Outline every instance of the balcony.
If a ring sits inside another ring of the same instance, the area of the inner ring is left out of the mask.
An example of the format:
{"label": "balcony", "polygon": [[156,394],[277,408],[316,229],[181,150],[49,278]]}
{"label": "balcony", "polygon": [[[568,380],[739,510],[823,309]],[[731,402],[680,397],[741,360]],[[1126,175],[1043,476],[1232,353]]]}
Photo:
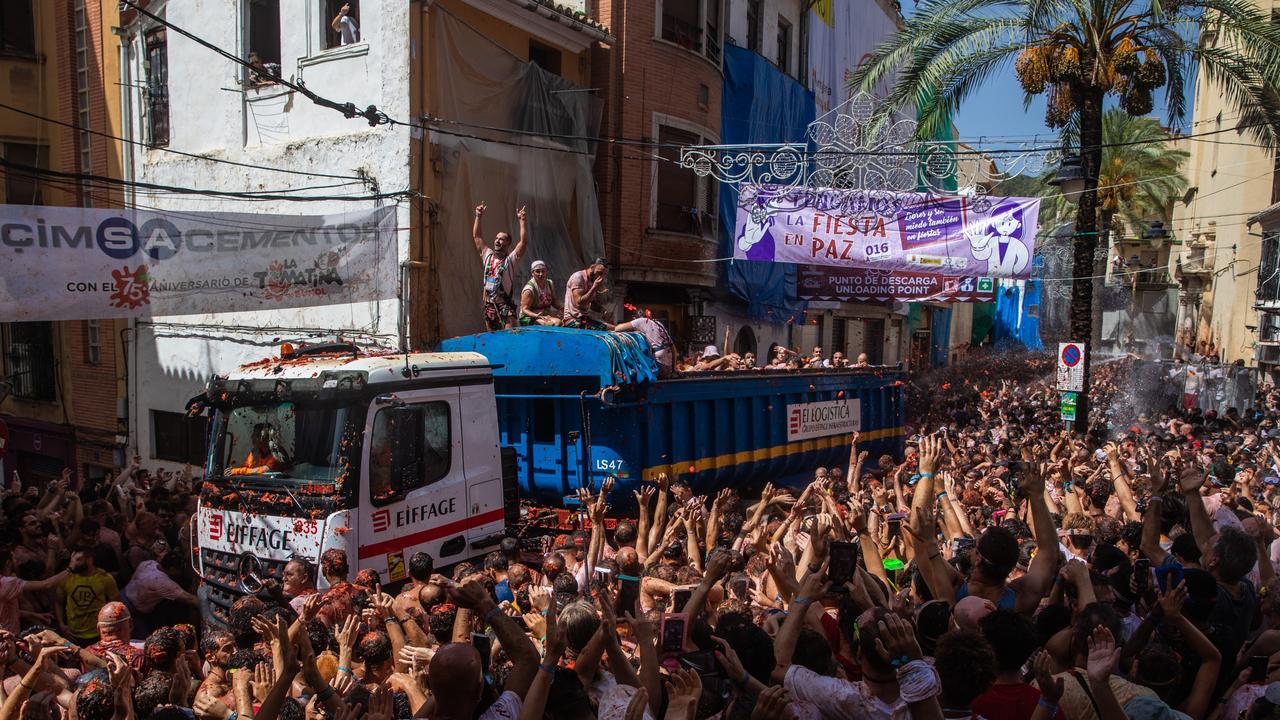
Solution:
{"label": "balcony", "polygon": [[[1144,268],[1129,266],[1122,268],[1113,268],[1112,274],[1106,284],[1110,287],[1128,287],[1138,290],[1158,290],[1177,286],[1166,267]],[[1185,265],[1181,272],[1186,275]]]}

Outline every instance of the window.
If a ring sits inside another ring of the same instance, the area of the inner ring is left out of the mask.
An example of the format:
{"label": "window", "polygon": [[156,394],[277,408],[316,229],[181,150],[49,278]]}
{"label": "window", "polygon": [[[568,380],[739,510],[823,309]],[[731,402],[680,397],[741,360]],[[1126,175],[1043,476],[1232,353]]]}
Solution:
{"label": "window", "polygon": [[762,0],[748,0],[747,11],[747,49],[753,52],[761,53],[762,27],[763,16],[762,15]]}
{"label": "window", "polygon": [[658,138],[661,146],[658,154],[666,160],[657,164],[655,229],[708,237],[714,233],[715,205],[715,185],[712,179],[697,176],[693,171],[678,166],[682,146],[710,143],[698,133],[667,126],[659,126]]}
{"label": "window", "polygon": [[85,361],[89,364],[97,365],[101,362],[101,320],[86,320],[84,325],[85,335]]}
{"label": "window", "polygon": [[706,50],[706,56],[718,64],[721,56],[720,28],[721,24],[720,10],[720,0],[706,0],[705,6],[706,12],[705,32]]}
{"label": "window", "polygon": [[250,65],[262,69],[261,73],[252,71],[248,72],[248,84],[253,85],[272,84],[271,76],[280,76],[281,56],[279,0],[248,0],[248,17],[246,57]]}
{"label": "window", "polygon": [[[5,202],[14,205],[45,205],[44,184],[38,176],[16,169],[8,169],[5,173]],[[34,168],[48,169],[49,165],[48,147],[24,143],[3,143],[2,148],[5,159],[9,162]]]}
{"label": "window", "polygon": [[151,410],[153,449],[152,455],[155,459],[186,463],[199,467],[204,466],[207,453],[207,420],[204,416],[188,417],[186,413]]}
{"label": "window", "polygon": [[531,39],[529,43],[528,58],[531,63],[546,71],[557,75],[561,75],[562,59],[562,53],[556,49]]}
{"label": "window", "polygon": [[777,66],[785,73],[791,74],[791,68],[792,25],[784,18],[779,15],[777,29]]}
{"label": "window", "polygon": [[1280,304],[1280,232],[1270,231],[1264,234],[1261,245],[1261,254],[1258,272],[1259,282],[1256,292],[1256,298],[1258,302],[1270,305]]}
{"label": "window", "polygon": [[147,142],[152,147],[166,147],[169,143],[170,135],[167,55],[167,36],[165,28],[158,28],[146,34],[146,57],[145,66],[146,82],[145,99],[147,119]]}
{"label": "window", "polygon": [[54,331],[52,322],[24,322],[7,324],[5,355],[14,397],[32,400],[52,401],[57,399],[56,370],[57,363],[54,351]]}
{"label": "window", "polygon": [[718,64],[721,52],[722,13],[721,4],[724,0],[663,0],[661,4],[660,37],[664,40],[674,43],[689,50],[702,54]]}
{"label": "window", "polygon": [[[92,174],[91,135],[89,131],[91,122],[90,109],[89,42],[85,0],[75,0],[74,8],[75,24],[75,47],[76,55],[78,131],[77,136],[79,155],[80,173]],[[82,182],[82,205],[89,208],[92,204],[91,192],[92,187],[87,180]]]}
{"label": "window", "polygon": [[359,15],[360,5],[359,0],[324,0],[324,14],[322,18],[325,41],[325,48],[332,48],[355,43],[361,40],[359,21]]}
{"label": "window", "polygon": [[0,54],[32,54],[36,52],[33,4],[33,0],[0,0]]}
{"label": "window", "polygon": [[[431,484],[446,476],[451,466],[451,424],[449,402],[431,402],[423,404],[380,409],[375,417],[370,445],[370,500],[375,505],[385,505],[402,497],[405,492]],[[411,469],[396,486],[392,481],[392,451],[397,422],[412,422],[418,427],[413,434],[415,445],[400,450],[407,454],[405,465]]]}

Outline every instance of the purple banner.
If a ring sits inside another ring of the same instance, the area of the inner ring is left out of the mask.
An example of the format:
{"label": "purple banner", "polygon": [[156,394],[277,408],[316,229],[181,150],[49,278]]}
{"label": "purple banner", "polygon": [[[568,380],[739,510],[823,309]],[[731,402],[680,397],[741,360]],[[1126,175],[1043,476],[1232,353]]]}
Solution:
{"label": "purple banner", "polygon": [[936,274],[878,270],[862,268],[838,268],[808,265],[798,267],[797,296],[803,300],[934,302],[993,302],[995,283],[991,277],[974,277],[954,278]]}
{"label": "purple banner", "polygon": [[768,197],[768,188],[752,193],[747,205],[738,207],[735,235],[734,258],[741,259],[932,274],[956,278],[990,277],[1023,279],[1030,276],[1040,200],[1036,198],[983,198],[983,212],[976,211],[968,198],[940,198],[911,193],[897,195],[899,210],[883,214],[872,212],[847,212],[842,209],[845,195],[842,191],[821,192],[796,209],[762,211],[782,204]]}

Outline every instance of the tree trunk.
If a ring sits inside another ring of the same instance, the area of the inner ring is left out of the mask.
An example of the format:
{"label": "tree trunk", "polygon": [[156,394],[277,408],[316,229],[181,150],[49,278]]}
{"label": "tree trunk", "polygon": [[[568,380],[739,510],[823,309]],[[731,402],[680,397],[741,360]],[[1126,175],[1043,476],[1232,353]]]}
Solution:
{"label": "tree trunk", "polygon": [[[1085,177],[1085,188],[1079,200],[1073,238],[1073,263],[1070,317],[1070,331],[1073,341],[1088,342],[1092,339],[1094,282],[1094,257],[1098,242],[1098,196],[1097,189],[1102,159],[1103,90],[1091,86],[1083,92],[1079,111],[1081,156]],[[1097,348],[1089,346],[1084,354],[1084,384],[1077,402],[1076,432],[1083,433],[1088,431],[1090,406],[1088,395],[1091,378],[1091,355]]]}
{"label": "tree trunk", "polygon": [[1093,296],[1091,300],[1091,314],[1093,319],[1088,341],[1090,351],[1100,351],[1103,343],[1102,333],[1104,316],[1103,297],[1106,282],[1105,277],[1110,259],[1109,244],[1114,211],[1098,209],[1097,235],[1090,275],[1093,275]]}

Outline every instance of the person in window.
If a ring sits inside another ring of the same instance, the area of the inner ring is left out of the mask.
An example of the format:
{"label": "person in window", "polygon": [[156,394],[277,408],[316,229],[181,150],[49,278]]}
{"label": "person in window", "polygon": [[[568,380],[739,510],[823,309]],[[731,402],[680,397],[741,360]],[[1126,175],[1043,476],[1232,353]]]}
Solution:
{"label": "person in window", "polygon": [[263,474],[270,472],[282,472],[285,468],[285,462],[278,458],[271,447],[272,443],[273,429],[268,423],[258,423],[254,428],[251,437],[253,447],[241,465],[227,471],[227,475],[240,475]]}
{"label": "person in window", "polygon": [[350,15],[351,8],[349,3],[344,3],[337,14],[331,22],[330,26],[339,36],[339,45],[344,46],[360,42],[360,31],[357,22]]}

